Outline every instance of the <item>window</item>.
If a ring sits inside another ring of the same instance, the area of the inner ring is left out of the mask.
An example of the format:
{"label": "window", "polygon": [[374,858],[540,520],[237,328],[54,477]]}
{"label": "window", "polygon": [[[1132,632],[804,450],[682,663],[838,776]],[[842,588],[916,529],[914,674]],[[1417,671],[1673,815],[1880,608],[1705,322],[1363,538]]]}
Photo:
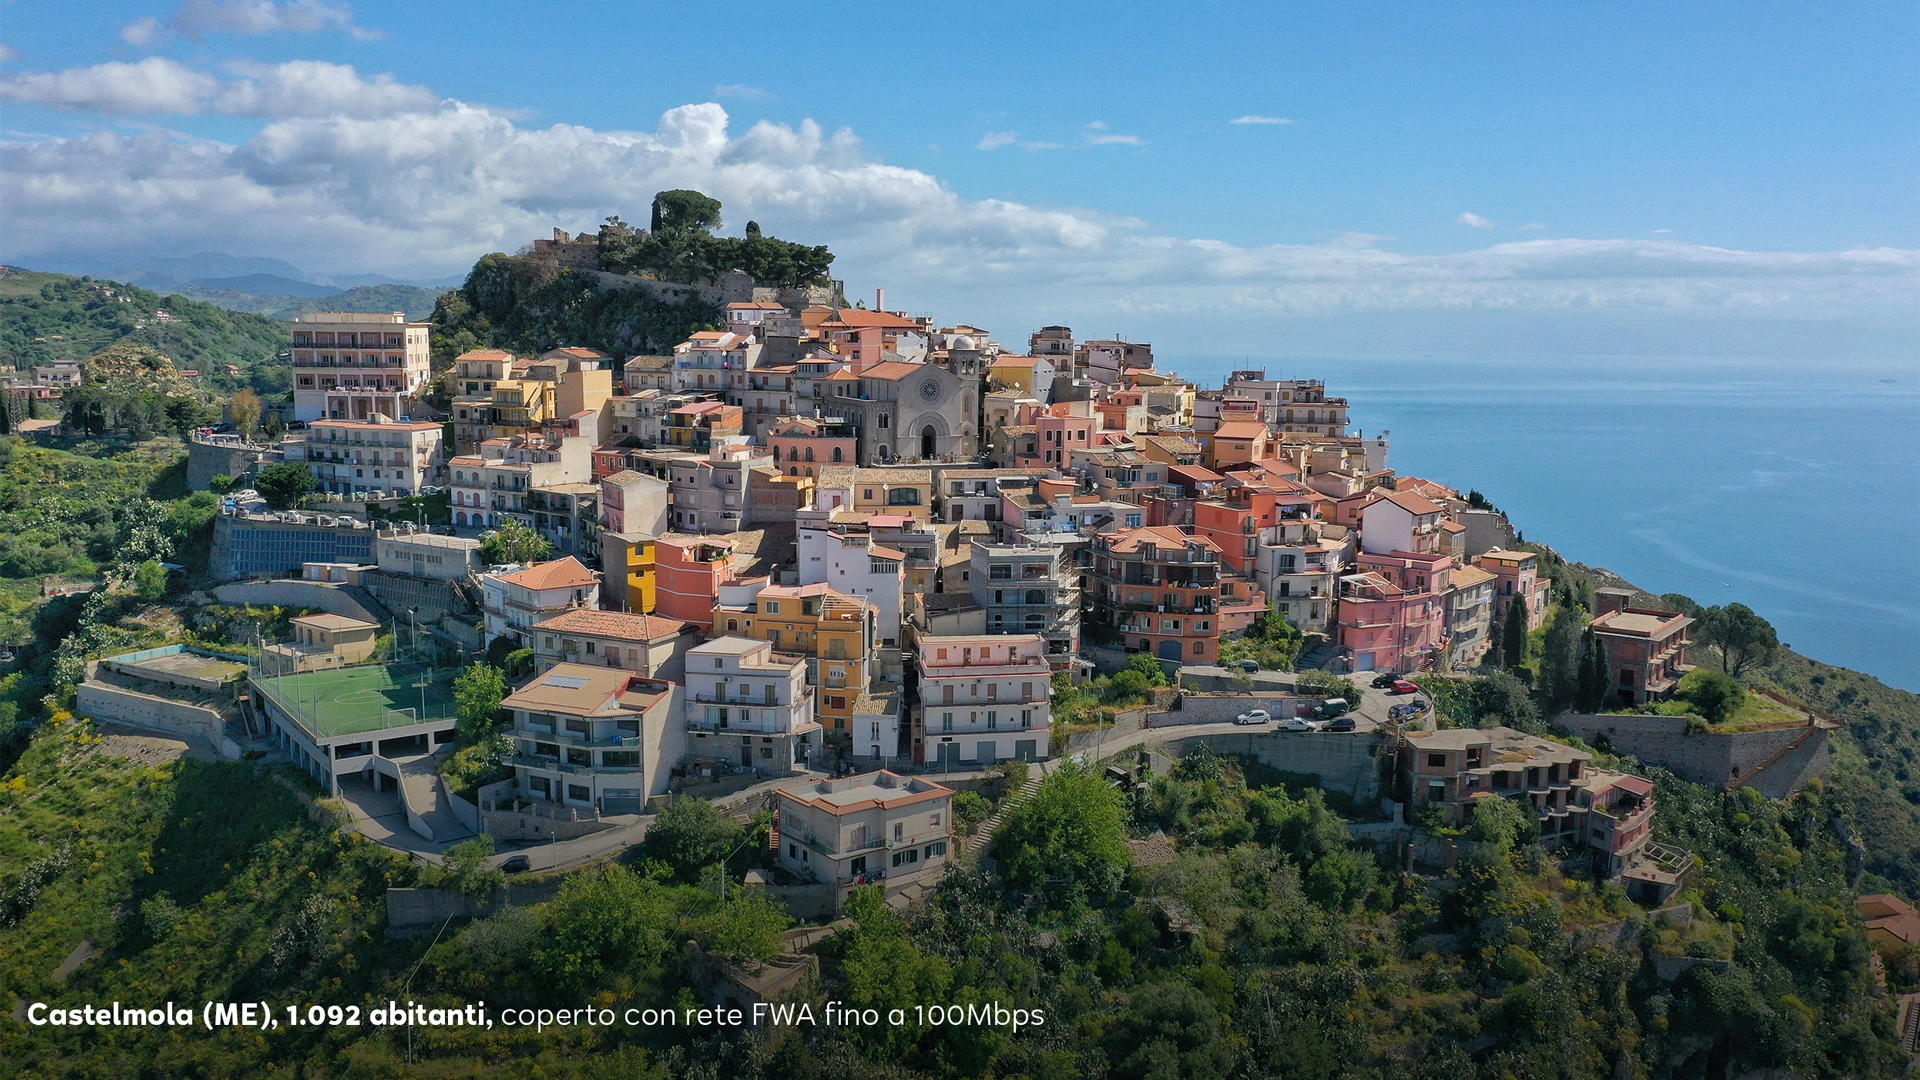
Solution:
{"label": "window", "polygon": [[937,858],[944,857],[947,849],[947,845],[946,841],[937,841],[937,842],[927,845],[925,849],[925,856],[930,860]]}
{"label": "window", "polygon": [[941,823],[941,813],[936,811],[930,814],[929,823],[933,826],[939,826]]}
{"label": "window", "polygon": [[1433,753],[1428,755],[1427,761],[1428,766],[1432,768],[1445,768],[1447,764],[1447,756],[1443,753]]}
{"label": "window", "polygon": [[953,731],[953,715],[950,711],[942,715],[942,731]]}
{"label": "window", "polygon": [[904,823],[896,822],[893,827],[893,839],[896,843],[904,839]]}
{"label": "window", "polygon": [[905,865],[910,865],[918,861],[919,853],[918,848],[910,848],[903,851],[894,853],[892,857],[892,866],[897,867]]}

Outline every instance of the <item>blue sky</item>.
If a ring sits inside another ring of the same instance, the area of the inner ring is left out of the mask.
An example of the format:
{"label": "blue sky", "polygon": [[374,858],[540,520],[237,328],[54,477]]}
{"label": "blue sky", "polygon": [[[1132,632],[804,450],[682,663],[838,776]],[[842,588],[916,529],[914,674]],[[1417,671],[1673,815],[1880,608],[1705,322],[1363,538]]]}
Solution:
{"label": "blue sky", "polygon": [[1443,323],[1467,313],[1666,320],[1831,322],[1897,350],[1920,301],[1920,8],[1912,4],[1464,5],[1077,4],[839,5],[799,19],[790,5],[411,3],[391,6],[191,0],[184,4],[8,5],[0,96],[6,261],[127,265],[184,248],[280,257],[320,273],[456,274],[484,250],[515,247],[547,227],[581,228],[616,210],[636,219],[656,186],[708,186],[727,202],[732,230],[751,213],[777,234],[835,245],[851,290],[957,319],[1074,317],[1151,331],[1201,326],[1225,313],[1285,318],[1331,342],[1369,311]]}

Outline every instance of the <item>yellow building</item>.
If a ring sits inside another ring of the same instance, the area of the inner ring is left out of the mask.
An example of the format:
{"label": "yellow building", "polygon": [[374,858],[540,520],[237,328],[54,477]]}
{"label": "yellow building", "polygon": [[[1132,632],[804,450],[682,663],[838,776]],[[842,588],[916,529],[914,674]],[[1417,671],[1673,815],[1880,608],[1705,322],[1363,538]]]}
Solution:
{"label": "yellow building", "polygon": [[262,648],[262,667],[269,671],[283,673],[323,670],[361,663],[371,659],[377,648],[379,624],[330,613],[294,617],[291,621],[294,637],[292,642],[268,644]]}
{"label": "yellow building", "polygon": [[[601,532],[601,563],[604,569],[603,596],[609,608],[638,614],[655,613],[657,600],[656,542],[654,537],[644,535]],[[624,574],[615,571],[620,567],[626,568]]]}
{"label": "yellow building", "polygon": [[746,603],[722,602],[714,611],[715,636],[738,636],[769,642],[776,651],[809,657],[810,678],[817,688],[816,710],[822,727],[843,740],[849,737],[855,703],[870,685],[878,613],[874,605],[839,592],[821,583],[799,586],[764,586]]}
{"label": "yellow building", "polygon": [[1000,354],[989,369],[989,379],[1000,388],[1018,390],[1028,394],[1035,393],[1035,372],[1037,364],[1047,362],[1043,357]]}
{"label": "yellow building", "polygon": [[861,514],[902,514],[912,516],[920,525],[930,522],[933,499],[932,469],[921,467],[876,467],[854,469],[852,488],[854,493],[853,508]]}

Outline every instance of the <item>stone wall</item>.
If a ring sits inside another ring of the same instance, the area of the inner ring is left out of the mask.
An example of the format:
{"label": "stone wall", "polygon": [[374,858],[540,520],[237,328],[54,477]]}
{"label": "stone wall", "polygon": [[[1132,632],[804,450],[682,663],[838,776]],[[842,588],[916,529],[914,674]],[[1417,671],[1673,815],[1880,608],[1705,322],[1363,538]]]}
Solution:
{"label": "stone wall", "polygon": [[1169,740],[1158,748],[1167,755],[1176,759],[1201,742],[1219,754],[1248,755],[1269,766],[1285,772],[1317,776],[1320,788],[1341,794],[1357,802],[1371,803],[1379,797],[1380,784],[1376,737],[1370,733],[1288,733],[1250,729],[1244,734],[1237,732],[1199,735]]}
{"label": "stone wall", "polygon": [[269,448],[262,446],[252,446],[242,443],[210,443],[194,440],[189,443],[187,482],[190,491],[208,490],[211,480],[218,475],[239,478],[247,477]]}
{"label": "stone wall", "polygon": [[1299,705],[1312,703],[1312,699],[1304,699],[1282,694],[1256,694],[1250,695],[1232,695],[1216,697],[1188,694],[1183,697],[1176,711],[1148,713],[1145,725],[1151,729],[1180,726],[1233,722],[1239,715],[1252,710],[1266,710],[1274,719],[1296,717]]}
{"label": "stone wall", "polygon": [[448,582],[381,571],[365,571],[360,574],[360,585],[391,611],[403,613],[416,608],[422,626],[437,622],[447,614],[466,613],[470,606],[462,595]]}
{"label": "stone wall", "polygon": [[[1594,745],[1605,744],[1613,750],[1668,769],[1687,781],[1716,786],[1749,773],[1809,730],[1799,725],[1726,733],[1688,732],[1688,718],[1644,715],[1594,715],[1566,714],[1555,719],[1554,724]],[[1761,772],[1751,785],[1768,798],[1783,798],[1815,777],[1829,776],[1828,730],[1820,727],[1801,746]]]}
{"label": "stone wall", "polygon": [[213,709],[143,693],[87,679],[76,690],[76,714],[99,721],[116,722],[173,735],[200,739],[212,743],[223,756],[234,759],[241,757],[241,749],[225,736],[225,720]]}
{"label": "stone wall", "polygon": [[1102,745],[1113,742],[1116,738],[1140,731],[1150,713],[1145,707],[1117,712],[1113,723],[1105,725],[1099,730],[1078,732],[1070,736],[1063,747],[1056,750],[1056,757],[1098,750]]}
{"label": "stone wall", "polygon": [[215,596],[222,603],[319,609],[330,613],[377,623],[384,621],[336,584],[292,579],[229,584],[215,588]]}

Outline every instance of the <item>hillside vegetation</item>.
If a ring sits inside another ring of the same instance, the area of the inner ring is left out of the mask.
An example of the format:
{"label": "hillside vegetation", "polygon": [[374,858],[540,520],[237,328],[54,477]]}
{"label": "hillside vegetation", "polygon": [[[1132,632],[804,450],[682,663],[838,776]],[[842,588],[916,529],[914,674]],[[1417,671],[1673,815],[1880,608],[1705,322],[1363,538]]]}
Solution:
{"label": "hillside vegetation", "polygon": [[279,320],[291,320],[296,316],[312,312],[348,312],[379,313],[404,312],[409,320],[424,320],[431,314],[437,299],[445,290],[395,284],[358,286],[318,298],[288,295],[260,294],[196,285],[184,286],[178,292],[229,310],[256,314]]}

